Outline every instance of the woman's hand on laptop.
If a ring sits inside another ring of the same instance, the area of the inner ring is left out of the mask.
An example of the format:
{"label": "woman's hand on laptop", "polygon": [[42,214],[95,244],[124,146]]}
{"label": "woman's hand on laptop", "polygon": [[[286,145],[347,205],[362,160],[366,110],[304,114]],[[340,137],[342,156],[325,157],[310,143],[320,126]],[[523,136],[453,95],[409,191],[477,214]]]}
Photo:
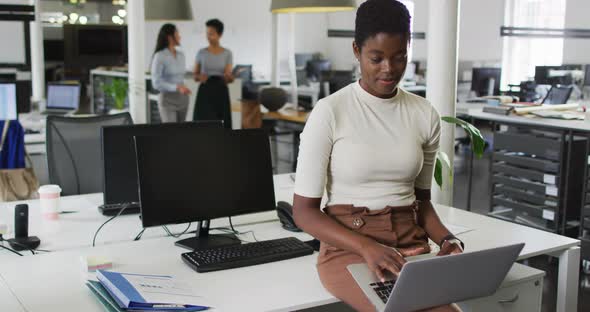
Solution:
{"label": "woman's hand on laptop", "polygon": [[384,272],[389,271],[396,276],[398,276],[402,267],[406,262],[402,255],[395,249],[390,247],[385,246],[376,242],[370,244],[363,247],[361,251],[361,255],[365,260],[370,270],[374,272],[378,279],[383,282],[386,280]]}
{"label": "woman's hand on laptop", "polygon": [[438,252],[437,256],[451,255],[455,254],[459,254],[463,252],[463,250],[459,242],[458,242],[451,240],[446,240],[442,245],[439,252]]}

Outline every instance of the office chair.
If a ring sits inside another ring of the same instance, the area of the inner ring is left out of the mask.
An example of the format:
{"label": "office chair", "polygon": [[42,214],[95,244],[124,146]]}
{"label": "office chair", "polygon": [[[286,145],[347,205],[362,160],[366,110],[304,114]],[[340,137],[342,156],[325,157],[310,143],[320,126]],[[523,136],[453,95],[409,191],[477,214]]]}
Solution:
{"label": "office chair", "polygon": [[101,126],[128,125],[133,123],[129,112],[120,114],[91,117],[76,117],[48,116],[46,126],[46,143],[49,179],[51,184],[56,184],[61,187],[63,195],[72,195],[94,193],[103,191],[103,176],[101,156]]}
{"label": "office chair", "polygon": [[[262,118],[262,127],[268,131],[271,142],[271,147],[272,165],[273,169],[277,169],[277,163],[279,159],[278,148],[278,143],[289,143],[287,142],[278,140],[278,136],[288,135],[292,135],[293,131],[289,129],[283,129],[278,126],[276,119]],[[259,97],[258,101],[271,112],[277,111],[285,105],[288,99],[287,92],[281,88],[269,87],[259,89]]]}
{"label": "office chair", "polygon": [[288,98],[286,91],[281,88],[271,87],[261,88],[259,91],[259,102],[271,112],[277,111],[283,107],[286,103]]}

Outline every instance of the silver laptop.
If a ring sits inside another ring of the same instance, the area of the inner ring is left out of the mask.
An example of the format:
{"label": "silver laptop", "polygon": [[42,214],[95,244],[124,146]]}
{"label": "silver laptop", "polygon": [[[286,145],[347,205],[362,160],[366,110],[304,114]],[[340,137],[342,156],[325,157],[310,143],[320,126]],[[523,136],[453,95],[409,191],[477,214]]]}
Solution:
{"label": "silver laptop", "polygon": [[47,99],[44,110],[41,113],[48,114],[66,114],[75,112],[79,107],[81,88],[81,84],[65,83],[49,83],[47,87]]}
{"label": "silver laptop", "polygon": [[488,296],[494,293],[500,285],[513,265],[524,246],[524,243],[455,255],[437,257],[433,254],[407,258],[408,262],[403,267],[396,281],[391,273],[386,276],[389,280],[384,283],[380,282],[365,263],[349,265],[347,268],[364,293],[375,306],[377,311],[396,312],[413,311],[452,303],[475,298]]}

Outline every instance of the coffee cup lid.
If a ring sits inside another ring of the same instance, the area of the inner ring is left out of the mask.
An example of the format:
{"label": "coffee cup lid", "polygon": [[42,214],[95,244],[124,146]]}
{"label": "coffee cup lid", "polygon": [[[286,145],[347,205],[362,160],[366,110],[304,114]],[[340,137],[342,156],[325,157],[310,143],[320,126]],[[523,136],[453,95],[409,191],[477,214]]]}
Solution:
{"label": "coffee cup lid", "polygon": [[61,193],[62,190],[59,185],[43,185],[38,189],[39,194],[48,194]]}

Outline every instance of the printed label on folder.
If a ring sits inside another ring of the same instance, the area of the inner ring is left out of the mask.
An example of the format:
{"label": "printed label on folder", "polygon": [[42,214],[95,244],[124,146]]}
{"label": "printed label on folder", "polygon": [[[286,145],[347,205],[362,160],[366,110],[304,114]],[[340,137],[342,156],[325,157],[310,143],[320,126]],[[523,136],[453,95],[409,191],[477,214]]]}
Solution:
{"label": "printed label on folder", "polygon": [[553,196],[558,196],[558,189],[557,187],[552,185],[548,185],[547,187],[546,185],[546,195]]}
{"label": "printed label on folder", "polygon": [[543,179],[544,183],[549,184],[555,185],[556,183],[556,179],[555,175],[544,174]]}
{"label": "printed label on folder", "polygon": [[543,211],[543,219],[544,219],[552,221],[556,220],[555,219],[555,215],[554,211],[549,210],[545,209]]}

